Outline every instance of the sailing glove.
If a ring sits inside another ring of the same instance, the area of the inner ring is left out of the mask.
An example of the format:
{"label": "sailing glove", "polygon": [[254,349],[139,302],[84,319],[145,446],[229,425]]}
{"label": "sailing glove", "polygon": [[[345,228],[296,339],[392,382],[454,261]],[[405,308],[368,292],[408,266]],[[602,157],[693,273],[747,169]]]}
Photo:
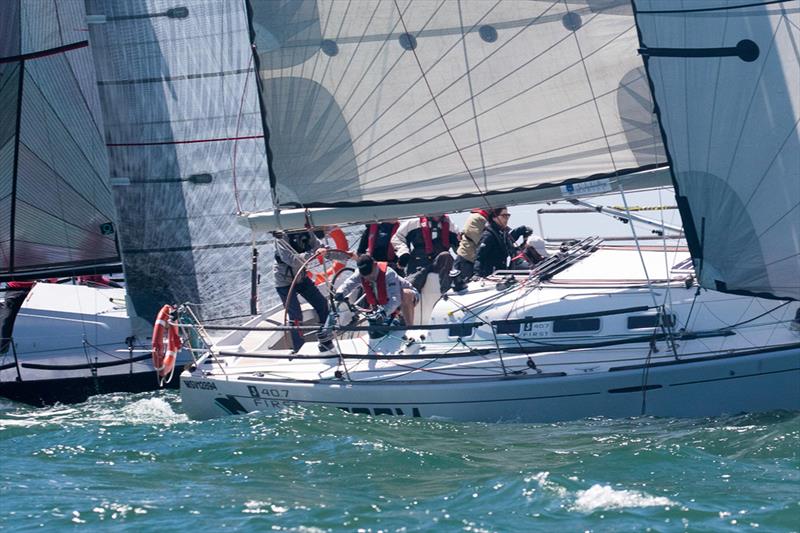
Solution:
{"label": "sailing glove", "polygon": [[410,260],[410,255],[411,254],[407,253],[402,255],[398,258],[398,264],[401,268],[405,268],[408,264]]}

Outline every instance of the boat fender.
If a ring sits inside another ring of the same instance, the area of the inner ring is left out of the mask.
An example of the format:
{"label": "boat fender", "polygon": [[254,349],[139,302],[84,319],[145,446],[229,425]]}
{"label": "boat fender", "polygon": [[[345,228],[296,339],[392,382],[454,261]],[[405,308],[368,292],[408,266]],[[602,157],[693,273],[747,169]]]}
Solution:
{"label": "boat fender", "polygon": [[[328,281],[333,282],[335,275],[345,267],[345,262],[334,260],[329,268],[323,273],[318,273],[307,271],[307,276],[317,285],[321,285],[327,283]],[[349,247],[347,239],[343,231],[337,227],[332,228],[327,234],[333,241],[336,247],[336,251],[348,254]],[[325,260],[323,256],[318,256],[319,264],[323,264]]]}
{"label": "boat fender", "polygon": [[171,380],[174,369],[178,351],[180,350],[182,345],[177,324],[170,319],[174,309],[169,305],[164,305],[159,312],[155,320],[152,338],[152,352],[153,366],[157,373],[160,387]]}

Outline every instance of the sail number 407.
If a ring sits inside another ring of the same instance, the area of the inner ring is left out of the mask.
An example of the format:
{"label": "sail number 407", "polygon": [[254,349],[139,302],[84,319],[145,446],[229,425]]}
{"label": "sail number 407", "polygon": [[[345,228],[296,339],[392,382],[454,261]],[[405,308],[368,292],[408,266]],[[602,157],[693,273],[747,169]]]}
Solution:
{"label": "sail number 407", "polygon": [[261,397],[275,398],[279,398],[283,399],[289,397],[289,389],[265,388],[259,389],[255,386],[248,386],[248,389],[251,396],[256,398]]}

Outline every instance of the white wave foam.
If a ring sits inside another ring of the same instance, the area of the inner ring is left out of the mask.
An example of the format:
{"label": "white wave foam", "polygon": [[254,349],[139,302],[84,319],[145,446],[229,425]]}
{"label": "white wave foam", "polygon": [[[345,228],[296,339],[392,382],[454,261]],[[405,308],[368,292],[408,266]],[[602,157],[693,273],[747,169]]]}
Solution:
{"label": "white wave foam", "polygon": [[188,421],[188,417],[184,414],[179,414],[174,411],[168,402],[161,398],[150,398],[136,401],[123,407],[119,413],[119,417],[124,423],[135,424],[163,424],[167,425],[175,423],[179,423]]}
{"label": "white wave foam", "polygon": [[665,497],[652,496],[635,491],[625,490],[616,490],[607,485],[603,486],[595,484],[587,490],[575,492],[577,497],[571,509],[582,512],[591,512],[598,509],[606,510],[613,509],[676,505],[672,501]]}

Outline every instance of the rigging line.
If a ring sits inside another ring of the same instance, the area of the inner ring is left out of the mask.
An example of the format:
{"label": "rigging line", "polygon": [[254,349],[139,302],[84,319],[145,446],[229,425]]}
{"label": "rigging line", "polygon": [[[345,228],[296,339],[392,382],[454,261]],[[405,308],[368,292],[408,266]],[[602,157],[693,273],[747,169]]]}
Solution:
{"label": "rigging line", "polygon": [[[494,111],[517,98],[553,79],[581,63],[579,59],[535,84],[529,86],[477,114],[477,118]],[[507,129],[485,141],[495,140],[533,125],[571,111],[589,103],[592,99],[588,99],[511,129]],[[444,131],[423,140],[375,166],[367,170],[372,171],[444,135]],[[420,132],[436,122],[439,118],[435,118],[397,141],[396,145],[391,146],[374,155],[372,159],[377,158],[398,145],[402,145],[404,141],[415,136]],[[590,54],[587,58],[599,52],[615,40],[632,29],[629,28]],[[506,76],[500,78],[477,93],[479,95],[493,87],[515,72],[511,72]],[[620,87],[615,87],[597,96],[601,97],[619,92]],[[461,127],[474,119],[468,118],[454,125],[453,129]],[[465,100],[444,114],[450,114],[469,100]],[[626,88],[642,78],[632,80],[621,87]],[[566,148],[562,146],[555,149],[538,153],[548,153]],[[582,141],[574,145],[586,144],[591,141]],[[362,153],[375,144],[375,143],[365,148],[358,154]],[[344,164],[333,172],[346,168]],[[351,158],[347,163],[352,162],[356,158]],[[394,128],[398,127],[404,123],[400,122]],[[619,135],[620,131],[611,135],[614,136]],[[449,152],[446,156],[451,155],[456,152]],[[475,143],[467,146],[470,147],[475,146]],[[392,133],[393,129],[384,134]],[[382,179],[391,175],[378,178]]]}
{"label": "rigging line", "polygon": [[721,11],[725,11],[755,7],[764,7],[775,4],[790,2],[796,0],[765,0],[767,1],[728,6],[701,8],[691,8],[675,10],[663,10],[637,11],[641,14],[674,14],[697,13]]}
{"label": "rigging line", "polygon": [[[371,26],[377,12],[381,4],[380,0],[379,2],[375,3],[375,7],[365,25],[363,31],[355,45],[353,52],[348,59],[347,64],[343,67],[342,72],[348,72],[355,59],[358,55],[359,50],[365,41],[366,35],[368,30]],[[346,106],[353,96],[355,91],[365,79],[366,73],[370,71],[373,63],[376,61],[378,56],[383,48],[385,44],[381,45],[365,70],[364,73],[343,105]],[[338,82],[335,86],[331,95],[333,102],[337,101],[336,97],[340,89],[346,78],[345,76],[340,76]],[[324,136],[326,137],[331,130],[329,127]],[[397,24],[392,29],[393,32]],[[345,23],[343,19],[342,25]]]}
{"label": "rigging line", "polygon": [[[244,76],[244,82],[238,111],[233,143],[232,156],[232,177],[234,197],[236,206],[237,214],[241,214],[242,212],[236,176],[236,171],[237,153],[239,133],[241,123],[243,108],[247,91],[250,75]],[[249,74],[253,61],[253,55],[252,52],[249,56],[247,71]]]}
{"label": "rigging line", "polygon": [[[594,104],[595,109],[601,130],[606,141],[606,145],[612,166],[616,172],[618,170],[617,166],[600,109],[593,85],[578,37],[577,30],[572,31],[581,61],[586,79]],[[632,222],[630,226],[647,282],[648,290],[652,298],[654,306],[658,306],[658,303],[646,265],[634,225]],[[629,216],[628,203],[622,183],[618,179],[617,183],[626,211]],[[567,0],[564,0],[565,10],[570,14],[570,9]]]}
{"label": "rigging line", "polygon": [[[791,300],[787,300],[773,308],[766,311],[765,312],[750,319],[727,326],[729,328],[736,328],[756,320],[772,313],[788,305],[793,302]],[[777,323],[780,324],[780,321]]]}
{"label": "rigging line", "polygon": [[[314,84],[312,96],[308,100],[312,102],[317,102],[319,94],[323,90],[325,78],[332,63],[332,60],[327,60],[319,78],[320,82]],[[352,0],[348,0],[347,6],[344,12],[340,18],[339,26],[334,43],[338,41],[341,37],[345,22],[348,18],[348,14],[352,5]],[[322,28],[321,37],[326,37],[327,31],[333,11],[334,2],[327,5],[328,11],[326,16],[324,28]],[[324,53],[321,54],[319,50],[315,53],[315,59],[309,79],[315,81],[317,68]],[[329,106],[320,114],[323,116],[331,106]],[[339,84],[343,81],[340,77]],[[320,43],[320,51],[322,47],[322,43]],[[368,23],[365,27],[370,27]],[[353,61],[351,56],[350,61]]]}
{"label": "rigging line", "polygon": [[483,147],[480,140],[481,138],[479,122],[477,119],[477,110],[475,104],[475,97],[469,61],[469,56],[465,38],[463,17],[462,4],[462,0],[457,0],[459,19],[459,23],[462,33],[461,41],[464,54],[464,59],[466,70],[466,74],[473,116],[474,118],[476,135],[478,143],[481,166],[483,175],[484,187],[488,190],[488,182],[486,172],[485,159]]}
{"label": "rigging line", "polygon": [[[345,168],[347,164],[363,153],[369,150],[385,137],[393,132],[425,108],[430,103],[460,82],[467,74],[462,74],[435,94],[432,100],[424,103],[411,112],[405,115],[403,119],[360,151],[350,160],[345,162],[333,172],[338,172]],[[555,48],[569,38],[568,34],[541,52],[497,79],[476,93],[475,96],[479,96],[515,74],[521,69],[529,65]],[[476,115],[478,117],[495,110],[502,105],[509,102],[533,89],[554,78],[578,64],[576,61],[539,82],[524,89]],[[417,134],[437,122],[439,118],[435,117],[400,139],[389,147],[374,155],[372,159],[379,157],[397,145],[401,145],[406,140],[417,136]],[[522,33],[529,26],[525,26],[522,30],[513,35],[484,58],[474,65],[472,70],[476,69],[491,58]],[[474,98],[469,98],[460,102],[446,112],[445,116],[453,113],[468,102],[474,103]],[[429,71],[451,51],[459,43],[457,42],[448,49],[428,70]],[[593,55],[631,29],[629,28],[589,55]],[[445,133],[440,133],[429,139],[411,148],[415,149]],[[368,131],[369,126],[362,132],[352,139],[357,140]],[[457,128],[473,120],[472,118],[453,126]],[[544,16],[547,10],[536,18],[532,20],[531,24]],[[589,23],[594,17],[585,23]],[[480,23],[480,19],[476,24]]]}
{"label": "rigging line", "polygon": [[[401,120],[371,142],[338,168],[333,170],[334,173],[340,171],[362,154],[376,145],[387,136],[395,131],[403,124],[408,121],[427,106],[431,101],[427,101],[409,113],[404,113]],[[370,132],[370,128],[380,120],[383,116],[406,96],[407,91],[404,91],[399,97],[382,111],[371,123],[366,125],[360,133],[352,137],[353,144],[363,136]],[[428,69],[428,73],[443,60],[453,50],[461,43],[465,42],[465,33],[461,38],[443,52],[440,57],[433,61]],[[424,125],[393,144],[400,144],[439,119],[435,118]],[[441,89],[437,96],[442,94],[454,86],[467,75],[463,74]],[[514,38],[513,35],[507,42],[502,44],[485,58],[480,61],[475,67],[479,66],[500,50]],[[488,11],[470,28],[470,32],[491,13],[501,0],[498,0],[496,4]],[[409,84],[412,89],[422,78],[421,76]],[[470,100],[465,100],[447,113],[450,113]],[[386,152],[389,148],[380,152],[374,158]]]}
{"label": "rigging line", "polygon": [[800,117],[795,122],[793,128],[790,130],[778,149],[771,159],[767,167],[748,197],[743,207],[748,207],[750,202],[758,191],[766,178],[770,170],[778,158],[778,157],[783,151],[789,139],[797,139],[795,134],[798,129],[798,125],[800,125]]}
{"label": "rigging line", "polygon": [[[363,72],[360,77],[352,88],[350,93],[339,108],[339,110],[344,116],[344,111],[349,105],[355,96],[362,83],[366,80],[368,75],[372,70],[374,65],[382,56],[384,49],[388,46],[389,40],[387,39],[382,42],[369,62],[364,68]],[[403,58],[403,54],[399,54],[397,58],[394,62],[384,73],[369,93],[362,98],[361,105],[351,114],[351,122],[365,106],[374,93],[381,87],[382,82],[386,79],[393,69]],[[341,137],[342,133],[346,133],[349,125],[348,120],[336,136],[329,141],[333,144]],[[327,138],[332,132],[333,124],[320,136]],[[393,34],[400,22],[398,19],[391,28],[390,35]],[[342,77],[333,95],[335,100],[336,93],[346,77]],[[436,12],[424,23],[423,28],[429,24]],[[367,27],[362,37],[366,36]],[[354,53],[351,59],[355,58],[356,54]],[[359,46],[363,43],[360,39]],[[374,13],[377,12],[378,4]],[[352,64],[349,62],[348,67]],[[441,3],[437,10],[441,7]]]}
{"label": "rigging line", "polygon": [[[486,197],[484,192],[481,188],[471,171],[459,148],[454,136],[447,123],[437,100],[434,95],[433,90],[423,68],[415,47],[412,47],[411,51],[419,68],[426,86],[431,95],[432,101],[437,111],[454,147],[458,153],[464,167],[478,192],[488,207],[492,208],[491,202]],[[408,34],[407,28],[398,4],[397,0],[393,0],[395,6],[398,12],[399,18],[405,32]],[[443,0],[442,5],[445,5]]]}
{"label": "rigging line", "polygon": [[[744,110],[739,115],[743,123],[749,118],[750,112],[757,97],[760,93],[759,86],[768,63],[767,59],[771,55],[776,39],[777,33],[784,21],[784,17],[781,17],[772,35],[759,72],[755,80],[750,98]],[[738,155],[740,152],[739,148],[746,128],[742,127],[730,152],[732,155],[727,171],[721,177],[727,180],[730,176]]]}
{"label": "rigging line", "polygon": [[[708,137],[706,143],[706,166],[705,164],[706,173],[709,173],[711,154],[712,150],[711,149],[714,133],[716,106],[717,98],[712,98],[712,106],[710,115]],[[716,58],[716,74],[714,86],[712,94],[718,94],[720,78],[722,67],[722,62],[724,58],[720,56]],[[725,16],[722,32],[720,46],[724,46],[727,34],[729,18]]]}
{"label": "rigging line", "polygon": [[[578,108],[590,102],[590,99],[575,104],[570,107],[540,118],[512,129],[507,129],[490,138],[484,139],[484,142],[494,141],[515,133],[538,123],[546,121]],[[595,141],[602,139],[608,141],[608,137],[601,133],[600,136],[541,152],[536,152],[511,159],[494,163],[488,168],[493,169],[515,161],[524,161],[531,157],[553,153],[564,149],[587,144],[591,145]],[[367,180],[362,180],[362,185],[375,183],[426,164],[456,154],[457,150],[449,152],[405,168]],[[403,151],[371,168],[366,169],[367,172],[385,165],[444,135],[444,133],[439,133]],[[600,148],[583,153],[590,156],[598,151],[607,152],[609,148]],[[601,97],[617,92],[616,88],[600,95]],[[611,148],[622,146],[630,147],[628,143],[616,144]],[[612,133],[611,136],[621,136],[626,130],[619,132]],[[476,143],[466,144],[465,148],[475,147]],[[557,156],[555,160],[564,160],[565,156]],[[454,126],[456,128],[468,122],[468,120]],[[437,178],[428,178],[431,182]],[[490,109],[479,114],[486,114]],[[615,174],[620,171],[615,169]]]}
{"label": "rigging line", "polygon": [[641,383],[642,395],[641,407],[640,416],[644,416],[646,412],[646,404],[647,384],[649,380],[649,373],[651,362],[651,358],[653,351],[653,345],[651,344],[648,350],[648,354],[645,360],[645,364],[643,366],[642,379]]}

